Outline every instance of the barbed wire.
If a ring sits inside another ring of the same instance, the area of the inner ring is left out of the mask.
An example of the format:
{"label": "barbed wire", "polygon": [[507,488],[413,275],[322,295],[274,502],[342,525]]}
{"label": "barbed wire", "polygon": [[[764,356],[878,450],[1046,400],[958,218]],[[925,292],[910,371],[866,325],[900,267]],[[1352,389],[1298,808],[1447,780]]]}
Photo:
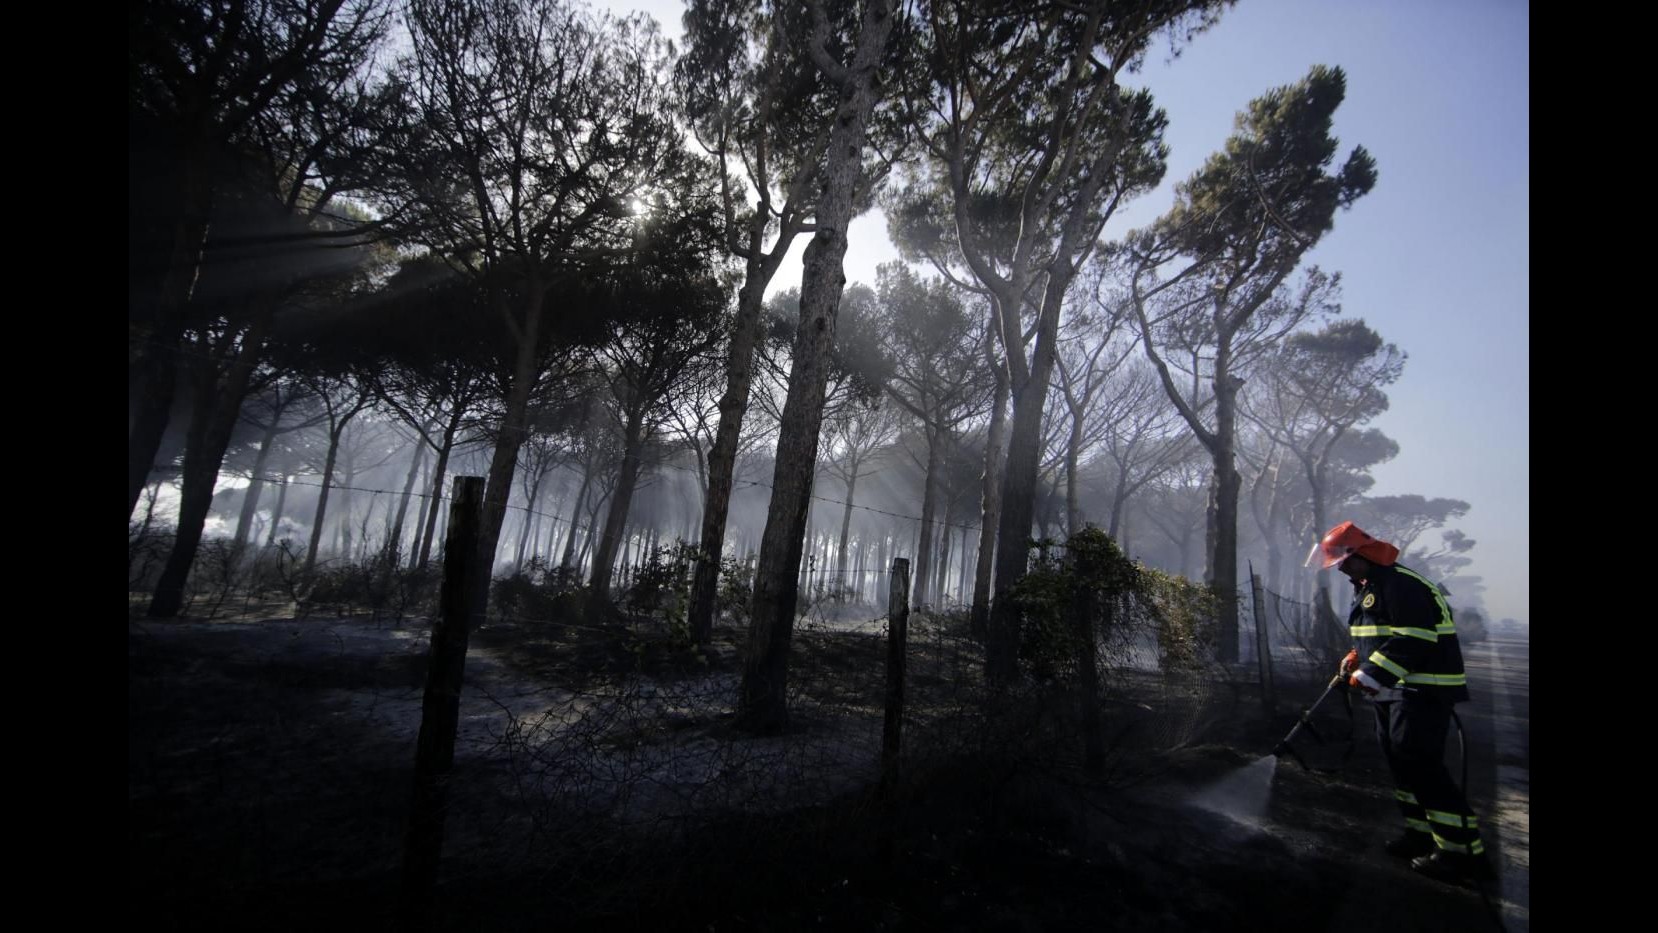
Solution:
{"label": "barbed wire", "polygon": [[[817,555],[803,552],[799,574],[808,576],[851,575],[877,575],[890,572],[890,568],[875,566],[860,568],[819,568],[811,566],[811,560]],[[438,503],[454,499],[440,493],[378,489],[331,482],[327,488],[382,495],[404,495],[434,500]],[[275,485],[296,485],[322,489],[322,482],[306,482],[290,475],[276,476],[257,476],[251,471],[221,470],[218,474],[251,480],[255,479]],[[523,505],[508,503],[506,509],[520,511],[571,527],[573,532],[584,526],[558,515]],[[920,518],[851,503],[853,507],[919,523]],[[1282,602],[1286,601],[1298,605],[1309,605],[1283,596],[1264,586],[1263,590]],[[740,488],[757,487],[771,489],[771,485],[753,480],[742,480]],[[983,526],[968,526],[936,520],[936,524],[979,531]],[[1237,589],[1240,600],[1249,594],[1248,584],[1240,582]],[[844,501],[813,494],[812,498],[847,506]],[[1065,549],[1064,542],[1053,542],[1049,548]],[[687,468],[672,464],[661,465],[693,472]],[[585,527],[592,529],[596,523],[590,521]],[[642,546],[639,551],[641,558],[647,551]],[[934,555],[934,559],[942,561],[940,555]]]}
{"label": "barbed wire", "polygon": [[[643,624],[658,630],[663,628],[661,621],[649,620],[642,623],[630,619],[614,625],[592,625],[509,613],[493,614],[486,615],[485,624],[506,622],[589,631],[618,639],[634,637],[639,633],[633,630],[634,625]],[[812,615],[819,607],[813,606],[802,612],[797,612],[797,616],[820,626],[834,627],[871,625],[887,621],[887,613],[868,619],[834,620],[823,618],[812,619]],[[848,634],[861,634],[850,630]],[[744,626],[733,626],[735,630]]]}
{"label": "barbed wire", "polygon": [[[328,483],[329,490],[347,490],[374,494],[399,495],[431,499],[441,502],[453,500],[451,496],[429,492],[374,489],[338,483]],[[296,485],[321,488],[323,484],[319,482],[306,482],[286,476],[255,475],[252,471],[220,470],[219,475],[259,481],[276,485]],[[920,517],[849,502],[812,493],[809,498],[917,523],[923,521]],[[538,516],[568,525],[579,524],[561,516],[530,507],[508,502],[506,508]],[[934,525],[972,531],[982,531],[983,525],[969,525],[933,518]],[[753,488],[774,489],[773,485],[756,480],[735,480],[732,489]],[[695,469],[676,464],[660,463],[659,466],[697,474]]]}
{"label": "barbed wire", "polygon": [[[813,493],[809,497],[814,500],[844,506],[910,522],[922,522],[921,517],[854,503]],[[967,531],[982,532],[982,524],[966,524],[933,517],[933,524]],[[193,356],[215,362],[223,362],[219,358],[193,353],[162,342],[145,340],[140,342],[173,349],[181,355]],[[771,484],[755,480],[733,480],[733,488],[761,488],[776,491]],[[573,523],[561,517],[538,511],[528,506],[514,505],[508,502],[507,508],[516,509],[569,524]],[[700,481],[703,477],[702,470],[671,463],[661,462],[654,465],[697,475]],[[389,494],[402,494],[387,490],[369,490],[332,484],[330,488],[346,489]],[[409,493],[429,498],[446,499],[441,494]],[[220,470],[220,474],[243,475],[232,471]],[[266,482],[279,482],[275,479],[261,477]],[[242,478],[253,478],[248,474]]]}
{"label": "barbed wire", "polygon": [[[815,500],[849,507],[914,522],[922,521],[921,517],[894,512],[812,493],[809,497]],[[971,531],[982,531],[982,525],[968,525],[947,521],[936,517],[932,520],[935,525],[959,528]],[[771,484],[755,480],[734,480],[734,488],[740,482],[740,488],[756,487],[775,490]],[[660,466],[700,475],[697,470],[672,463],[661,463]]]}

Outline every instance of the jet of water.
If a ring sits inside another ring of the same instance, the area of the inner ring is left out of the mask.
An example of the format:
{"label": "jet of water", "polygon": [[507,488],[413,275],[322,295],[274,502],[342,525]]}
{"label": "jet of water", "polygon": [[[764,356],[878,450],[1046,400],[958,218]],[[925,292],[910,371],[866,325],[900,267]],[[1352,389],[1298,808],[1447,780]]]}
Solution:
{"label": "jet of water", "polygon": [[1277,759],[1270,754],[1250,764],[1236,769],[1195,794],[1190,801],[1193,805],[1229,816],[1239,821],[1258,825],[1266,819]]}

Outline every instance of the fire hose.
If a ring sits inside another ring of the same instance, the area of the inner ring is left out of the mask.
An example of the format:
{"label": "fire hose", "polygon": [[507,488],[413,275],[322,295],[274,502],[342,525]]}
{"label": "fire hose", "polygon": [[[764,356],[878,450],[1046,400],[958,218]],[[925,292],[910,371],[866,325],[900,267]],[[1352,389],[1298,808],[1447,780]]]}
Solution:
{"label": "fire hose", "polygon": [[[1272,750],[1272,756],[1281,758],[1286,752],[1307,771],[1321,770],[1311,768],[1290,743],[1304,729],[1321,744],[1328,744],[1327,740],[1320,734],[1312,722],[1312,716],[1332,693],[1340,689],[1345,700],[1350,722],[1353,715],[1351,699],[1345,692],[1347,677],[1338,673],[1329,683],[1313,704],[1302,712],[1296,724],[1290,731]],[[1356,745],[1350,738],[1347,751],[1342,756],[1343,763],[1350,757]]]}

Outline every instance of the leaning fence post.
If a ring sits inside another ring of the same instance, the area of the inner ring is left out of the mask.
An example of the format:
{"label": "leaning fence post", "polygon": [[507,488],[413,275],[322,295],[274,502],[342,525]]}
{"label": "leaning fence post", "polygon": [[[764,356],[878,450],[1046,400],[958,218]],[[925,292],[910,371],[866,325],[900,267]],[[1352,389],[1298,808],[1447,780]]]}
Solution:
{"label": "leaning fence post", "polygon": [[413,794],[406,838],[398,926],[404,931],[435,926],[432,908],[443,837],[445,807],[458,723],[458,709],[471,622],[471,588],[484,584],[484,569],[477,560],[484,486],[483,477],[456,476],[444,552],[444,574],[440,592],[440,611],[433,628],[417,750]]}
{"label": "leaning fence post", "polygon": [[1270,634],[1265,621],[1263,587],[1250,562],[1248,566],[1251,584],[1253,610],[1256,632],[1256,644],[1263,710],[1269,715],[1275,712],[1276,701],[1270,650]]}
{"label": "leaning fence post", "polygon": [[883,860],[890,859],[892,843],[892,801],[897,785],[902,722],[909,583],[909,560],[895,557],[892,565],[889,589],[888,621],[889,625],[886,673],[886,688],[879,796],[883,813],[880,832],[880,853]]}

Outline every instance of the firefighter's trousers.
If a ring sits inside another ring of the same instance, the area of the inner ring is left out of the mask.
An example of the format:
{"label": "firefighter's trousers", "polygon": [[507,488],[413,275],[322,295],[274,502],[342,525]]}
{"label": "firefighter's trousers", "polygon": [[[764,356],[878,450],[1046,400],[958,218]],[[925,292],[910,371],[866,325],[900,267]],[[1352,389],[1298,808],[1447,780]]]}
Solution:
{"label": "firefighter's trousers", "polygon": [[1429,689],[1408,690],[1401,701],[1375,703],[1378,737],[1396,785],[1395,795],[1409,829],[1430,834],[1437,848],[1474,856],[1484,852],[1476,818],[1452,778],[1445,763],[1446,743],[1453,707]]}

